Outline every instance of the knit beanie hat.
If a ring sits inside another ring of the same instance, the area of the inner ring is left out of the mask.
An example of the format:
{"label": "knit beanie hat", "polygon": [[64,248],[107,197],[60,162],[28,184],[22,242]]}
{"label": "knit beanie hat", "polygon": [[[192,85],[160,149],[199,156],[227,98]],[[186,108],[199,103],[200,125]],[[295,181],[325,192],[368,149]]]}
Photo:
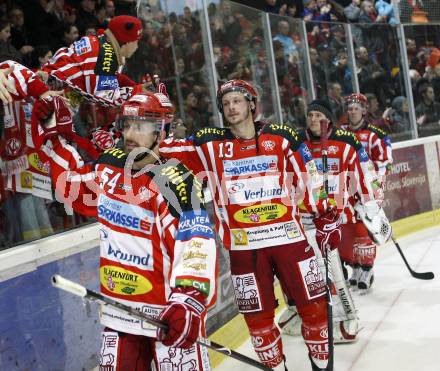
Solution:
{"label": "knit beanie hat", "polygon": [[316,99],[311,102],[307,107],[307,113],[308,113],[312,111],[316,111],[320,112],[326,116],[326,117],[329,121],[333,121],[333,117],[332,110],[330,105],[327,101],[320,99]]}
{"label": "knit beanie hat", "polygon": [[120,44],[124,44],[126,43],[135,41],[140,39],[142,34],[142,25],[141,21],[137,18],[132,16],[123,15],[117,16],[111,19],[108,25],[108,28],[112,33]]}

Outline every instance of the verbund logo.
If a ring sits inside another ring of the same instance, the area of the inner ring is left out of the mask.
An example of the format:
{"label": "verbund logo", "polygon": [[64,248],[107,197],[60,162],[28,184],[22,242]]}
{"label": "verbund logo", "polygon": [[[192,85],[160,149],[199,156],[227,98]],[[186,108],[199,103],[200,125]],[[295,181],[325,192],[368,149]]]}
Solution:
{"label": "verbund logo", "polygon": [[230,204],[244,204],[258,201],[271,200],[275,198],[284,198],[286,195],[279,183],[280,179],[278,176],[267,176],[265,177],[258,177],[236,181],[227,181],[225,183],[229,198]]}

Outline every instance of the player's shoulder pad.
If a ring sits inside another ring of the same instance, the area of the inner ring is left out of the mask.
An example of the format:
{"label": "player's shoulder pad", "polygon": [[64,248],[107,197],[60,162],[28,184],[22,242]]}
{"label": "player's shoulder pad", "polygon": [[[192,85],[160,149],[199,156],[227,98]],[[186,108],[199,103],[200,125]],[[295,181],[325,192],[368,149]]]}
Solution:
{"label": "player's shoulder pad", "polygon": [[356,149],[354,150],[359,150],[362,146],[362,145],[355,134],[353,132],[339,128],[338,128],[332,132],[329,138],[330,139],[332,139],[346,143],[350,145]]}
{"label": "player's shoulder pad", "polygon": [[379,139],[383,139],[383,138],[387,137],[387,133],[382,129],[370,123],[367,126],[367,130],[369,130],[373,132],[377,135]]}
{"label": "player's shoulder pad", "polygon": [[119,148],[115,147],[114,147],[104,151],[98,159],[96,164],[103,164],[112,166],[122,168],[125,166],[126,160],[128,155],[125,151]]}
{"label": "player's shoulder pad", "polygon": [[194,144],[199,146],[206,143],[214,141],[219,141],[231,139],[234,139],[234,137],[228,128],[206,127],[197,131],[192,137]]}
{"label": "player's shoulder pad", "polygon": [[164,198],[172,215],[177,218],[184,212],[196,209],[205,209],[202,187],[201,183],[187,167],[176,159],[172,159],[162,164],[155,166],[147,173],[153,181],[158,187],[159,191]]}
{"label": "player's shoulder pad", "polygon": [[288,140],[290,145],[290,147],[293,151],[297,151],[302,143],[303,143],[305,139],[305,135],[301,135],[298,131],[290,126],[283,124],[272,123],[264,126],[262,129],[260,134],[268,134],[280,136]]}

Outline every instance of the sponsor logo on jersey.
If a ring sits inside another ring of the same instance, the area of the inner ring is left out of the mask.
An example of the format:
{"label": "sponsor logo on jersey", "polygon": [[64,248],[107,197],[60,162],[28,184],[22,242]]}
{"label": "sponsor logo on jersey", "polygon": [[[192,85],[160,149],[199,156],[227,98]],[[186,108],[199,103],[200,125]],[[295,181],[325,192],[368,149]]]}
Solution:
{"label": "sponsor logo on jersey", "polygon": [[49,173],[50,166],[48,162],[43,163],[37,153],[32,153],[28,155],[28,160],[30,165],[37,170],[42,173],[47,174]]}
{"label": "sponsor logo on jersey", "polygon": [[196,136],[198,138],[202,137],[204,135],[211,134],[220,135],[220,136],[225,134],[226,129],[210,128],[204,128],[197,131]]}
{"label": "sponsor logo on jersey", "polygon": [[260,201],[271,200],[275,198],[282,198],[286,196],[285,192],[279,184],[279,176],[266,176],[264,177],[257,177],[235,181],[226,181],[225,184],[229,199],[231,204],[243,204]]}
{"label": "sponsor logo on jersey", "polygon": [[143,256],[141,256],[127,252],[117,248],[113,248],[110,243],[108,246],[107,251],[105,256],[111,260],[116,260],[124,264],[134,265],[143,268],[151,267],[151,256],[147,253]]}
{"label": "sponsor logo on jersey", "polygon": [[24,119],[27,121],[31,121],[32,113],[32,109],[33,107],[31,103],[26,103],[28,104],[23,104],[22,108],[24,113]]}
{"label": "sponsor logo on jersey", "polygon": [[176,278],[176,286],[189,287],[193,287],[200,291],[206,295],[209,295],[210,289],[210,283],[207,281],[201,281],[201,279],[196,279],[198,280],[187,278]]}
{"label": "sponsor logo on jersey", "polygon": [[119,88],[119,84],[117,78],[114,76],[98,76],[96,89],[97,91],[110,90],[114,90]]}
{"label": "sponsor logo on jersey", "polygon": [[212,230],[207,212],[204,210],[199,210],[197,214],[193,211],[184,212],[179,221],[178,232],[176,238],[178,240],[185,241],[190,239],[194,237],[213,238],[213,230]]}
{"label": "sponsor logo on jersey", "polygon": [[306,163],[307,163],[313,159],[313,158],[309,149],[305,143],[301,143],[301,144],[298,149],[302,158],[305,164]]}
{"label": "sponsor logo on jersey", "polygon": [[15,121],[12,115],[6,114],[4,116],[4,128],[7,129],[15,126]]}
{"label": "sponsor logo on jersey", "polygon": [[22,145],[21,141],[17,138],[14,138],[14,137],[7,140],[5,148],[6,148],[6,153],[10,156],[14,156],[18,154],[19,153],[22,146]]}
{"label": "sponsor logo on jersey", "polygon": [[258,156],[237,160],[227,160],[223,161],[223,164],[225,175],[228,176],[251,175],[256,174],[263,172],[276,171],[277,169],[278,160],[277,156]]}
{"label": "sponsor logo on jersey", "polygon": [[292,239],[293,239],[297,238],[301,236],[301,233],[298,226],[295,222],[289,222],[291,223],[286,223],[285,222],[284,227],[286,234],[287,238]]}
{"label": "sponsor logo on jersey", "polygon": [[234,245],[242,246],[246,246],[248,245],[248,241],[247,234],[245,230],[231,230],[231,231],[233,238]]}
{"label": "sponsor logo on jersey", "polygon": [[98,217],[112,225],[124,228],[133,231],[142,232],[146,234],[151,234],[152,226],[154,219],[153,212],[134,205],[129,205],[116,200],[111,199],[102,194],[100,194],[98,202]]}
{"label": "sponsor logo on jersey", "polygon": [[84,37],[79,40],[75,42],[74,42],[73,46],[76,54],[79,55],[85,54],[86,53],[91,52],[92,49],[90,41],[88,37]]}
{"label": "sponsor logo on jersey", "polygon": [[383,139],[386,146],[392,147],[391,146],[391,139],[387,136],[386,135]]}
{"label": "sponsor logo on jersey", "polygon": [[[327,161],[328,171],[338,173],[340,172],[340,160],[338,159],[332,158],[328,158]],[[314,160],[316,164],[318,170],[321,174],[323,171],[323,165],[322,158],[315,158]]]}
{"label": "sponsor logo on jersey", "polygon": [[254,143],[253,145],[243,146],[239,149],[242,151],[244,151],[254,149],[256,148],[256,146]]}
{"label": "sponsor logo on jersey", "polygon": [[308,298],[311,299],[321,296],[325,294],[325,283],[317,261],[316,257],[312,257],[305,260],[298,262],[301,273]]}
{"label": "sponsor logo on jersey", "polygon": [[110,265],[105,265],[100,268],[100,282],[103,287],[109,291],[114,292],[115,294],[131,296],[134,295],[141,295],[150,292],[153,288],[152,283],[145,277],[137,273],[124,268]]}
{"label": "sponsor logo on jersey", "polygon": [[251,312],[258,311],[262,309],[259,289],[256,280],[254,273],[247,273],[249,274],[237,275],[232,275],[232,279],[235,292],[235,296],[237,303],[240,312]]}
{"label": "sponsor logo on jersey", "polygon": [[363,140],[368,140],[369,134],[367,133],[360,133],[359,136],[360,139]]}
{"label": "sponsor logo on jersey", "polygon": [[287,207],[281,204],[276,203],[274,204],[268,204],[246,207],[234,213],[234,219],[239,222],[244,223],[254,224],[263,223],[279,219],[280,218],[287,213]]}

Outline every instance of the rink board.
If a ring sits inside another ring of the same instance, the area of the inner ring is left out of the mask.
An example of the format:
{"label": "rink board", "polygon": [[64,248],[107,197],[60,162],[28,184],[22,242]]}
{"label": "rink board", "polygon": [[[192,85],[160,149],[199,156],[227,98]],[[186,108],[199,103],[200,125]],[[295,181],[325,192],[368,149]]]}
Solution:
{"label": "rink board", "polygon": [[[93,289],[98,289],[98,228],[94,225],[0,252],[0,371],[24,370],[65,371],[90,370],[97,366],[101,328],[96,305],[85,305],[75,297],[52,288],[50,284],[50,276],[56,272]],[[413,147],[397,145],[393,174],[387,180],[386,196],[395,200],[384,205],[391,220],[407,216],[402,199],[409,198],[409,214],[418,213],[392,224],[397,236],[439,224],[439,211],[432,212],[440,207],[439,137],[412,141]],[[215,310],[210,312],[209,326],[227,324],[213,334],[212,339],[236,349],[247,337],[247,331],[240,315],[229,321],[236,312],[231,283],[227,269],[227,254],[222,253],[223,263],[219,264],[218,302]],[[213,366],[221,363],[221,357],[212,355]]]}

